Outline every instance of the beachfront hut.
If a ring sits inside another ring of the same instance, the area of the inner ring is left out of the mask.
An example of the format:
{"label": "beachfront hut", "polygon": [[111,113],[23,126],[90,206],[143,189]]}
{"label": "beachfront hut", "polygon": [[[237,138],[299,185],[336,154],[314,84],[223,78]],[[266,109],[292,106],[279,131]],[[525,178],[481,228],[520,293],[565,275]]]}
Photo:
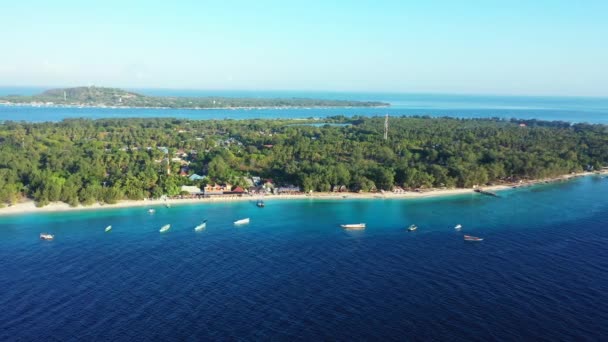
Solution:
{"label": "beachfront hut", "polygon": [[198,195],[202,194],[202,193],[201,189],[195,186],[189,186],[183,185],[180,190],[181,192],[185,192],[189,194],[190,195]]}

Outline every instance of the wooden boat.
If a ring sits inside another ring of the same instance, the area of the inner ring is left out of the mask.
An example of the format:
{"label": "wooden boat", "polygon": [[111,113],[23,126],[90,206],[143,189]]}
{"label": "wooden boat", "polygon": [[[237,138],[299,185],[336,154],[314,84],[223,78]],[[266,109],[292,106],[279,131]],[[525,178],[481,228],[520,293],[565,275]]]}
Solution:
{"label": "wooden boat", "polygon": [[40,239],[43,240],[45,240],[50,241],[54,239],[54,235],[47,233],[41,233],[40,235]]}
{"label": "wooden boat", "polygon": [[366,228],[366,224],[364,223],[360,223],[356,224],[342,224],[341,227],[345,229],[364,229]]}
{"label": "wooden boat", "polygon": [[483,241],[483,238],[481,238],[473,236],[468,235],[464,235],[464,240],[467,241],[472,241],[476,242],[479,241]]}
{"label": "wooden boat", "polygon": [[204,221],[193,229],[196,231],[200,231],[205,229],[206,228],[206,224],[207,220],[204,220]]}
{"label": "wooden boat", "polygon": [[241,225],[248,224],[250,223],[250,219],[248,218],[244,218],[246,219],[241,219],[234,222],[235,225]]}
{"label": "wooden boat", "polygon": [[105,229],[105,232],[107,232],[111,231],[112,227],[110,224],[109,227],[108,225]]}
{"label": "wooden boat", "polygon": [[406,229],[411,232],[413,231],[416,231],[418,227],[415,225],[413,224],[411,225]]}
{"label": "wooden boat", "polygon": [[169,224],[162,226],[159,231],[160,232],[162,233],[168,231],[171,227],[171,225]]}

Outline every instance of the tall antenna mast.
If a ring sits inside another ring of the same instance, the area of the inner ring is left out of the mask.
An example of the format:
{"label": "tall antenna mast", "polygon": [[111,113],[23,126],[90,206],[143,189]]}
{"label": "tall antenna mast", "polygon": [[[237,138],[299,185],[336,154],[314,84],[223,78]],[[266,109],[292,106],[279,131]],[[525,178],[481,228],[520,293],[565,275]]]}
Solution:
{"label": "tall antenna mast", "polygon": [[389,126],[388,122],[389,116],[387,113],[385,117],[384,130],[384,140],[387,140],[388,138],[388,130]]}

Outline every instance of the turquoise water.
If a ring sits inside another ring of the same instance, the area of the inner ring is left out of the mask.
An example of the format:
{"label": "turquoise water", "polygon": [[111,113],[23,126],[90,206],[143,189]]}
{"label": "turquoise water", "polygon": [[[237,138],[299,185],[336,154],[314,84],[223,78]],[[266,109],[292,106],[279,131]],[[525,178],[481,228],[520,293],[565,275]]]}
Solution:
{"label": "turquoise water", "polygon": [[[574,122],[608,123],[608,98],[561,97],[505,96],[473,95],[410,94],[374,93],[304,92],[239,91],[208,91],[152,89],[134,89],[145,94],[167,96],[203,96],[258,97],[268,98],[279,97],[304,97],[386,102],[392,105],[387,108],[310,108],[288,109],[236,109],[232,110],[146,109],[74,108],[28,107],[0,106],[0,121],[10,120],[41,121],[58,121],[68,118],[87,118],[162,117],[203,120],[212,119],[244,119],[263,118],[267,119],[288,118],[321,118],[338,115],[350,116],[377,116],[426,115],[434,117],[487,118],[496,117],[508,119],[512,118],[550,120]],[[0,95],[15,94],[33,94],[41,92],[39,88],[0,88]]]}
{"label": "turquoise water", "polygon": [[[144,208],[132,208],[0,217],[0,258],[3,268],[0,274],[0,307],[11,309],[0,311],[0,340],[101,340],[316,339],[343,340],[369,339],[474,340],[586,339],[599,340],[608,335],[608,309],[602,304],[608,300],[608,178],[592,176],[566,182],[504,191],[496,198],[475,194],[412,200],[268,200],[262,210],[253,202],[186,204],[166,208],[159,206],[153,216]],[[369,226],[365,231],[343,231],[338,224],[364,222]],[[482,243],[465,243],[461,236],[466,233],[486,238]],[[56,235],[55,242],[40,241],[37,235],[45,230]],[[231,222],[250,216],[251,224],[236,228]],[[192,229],[204,219],[208,219],[207,230],[197,233]],[[410,234],[404,228],[414,222],[420,229]],[[163,235],[157,230],[169,222],[173,227]],[[464,226],[462,233],[452,229],[457,222]],[[103,229],[111,223],[113,231],[105,234]]]}

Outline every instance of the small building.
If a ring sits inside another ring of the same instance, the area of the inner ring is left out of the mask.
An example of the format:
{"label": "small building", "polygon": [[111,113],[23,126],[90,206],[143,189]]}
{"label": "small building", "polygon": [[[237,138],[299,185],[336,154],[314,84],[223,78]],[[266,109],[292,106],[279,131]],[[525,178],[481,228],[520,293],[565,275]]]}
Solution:
{"label": "small building", "polygon": [[240,186],[236,186],[235,188],[230,191],[225,191],[222,193],[226,194],[242,196],[246,191],[241,187]]}
{"label": "small building", "polygon": [[276,188],[276,193],[279,194],[297,194],[301,192],[299,187],[294,185],[285,185],[287,186],[283,186]]}
{"label": "small building", "polygon": [[205,176],[201,176],[197,174],[193,174],[188,177],[190,179],[188,180],[194,181],[198,181],[203,180],[207,177]]}
{"label": "small building", "polygon": [[195,186],[188,186],[182,185],[180,191],[182,192],[186,192],[191,195],[198,195],[202,194],[202,192],[200,188]]}
{"label": "small building", "polygon": [[222,184],[218,185],[217,183],[212,183],[214,184],[208,184],[204,189],[204,194],[207,195],[221,195],[225,193],[226,192],[230,192],[232,186],[229,184]]}
{"label": "small building", "polygon": [[396,194],[402,194],[406,192],[402,187],[396,186],[393,189],[393,193]]}

